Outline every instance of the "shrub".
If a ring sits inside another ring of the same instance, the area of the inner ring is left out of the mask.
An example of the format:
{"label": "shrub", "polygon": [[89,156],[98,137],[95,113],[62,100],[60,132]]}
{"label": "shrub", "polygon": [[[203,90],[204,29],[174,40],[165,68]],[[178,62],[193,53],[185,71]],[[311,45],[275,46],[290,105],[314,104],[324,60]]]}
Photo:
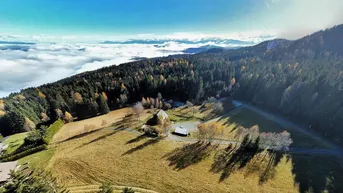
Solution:
{"label": "shrub", "polygon": [[17,160],[24,157],[40,151],[48,149],[46,145],[41,145],[24,151],[23,152],[8,156],[9,157],[1,157],[1,161],[4,162],[12,161]]}
{"label": "shrub", "polygon": [[53,177],[51,173],[40,170],[30,171],[32,170],[26,171],[27,169],[24,170],[16,171],[17,172],[12,172],[11,175],[10,180],[5,184],[4,184],[0,190],[0,192],[5,193],[19,192],[22,193],[39,193],[53,193],[51,192],[58,193],[66,193],[68,192],[64,187],[57,184],[56,180],[57,179]]}
{"label": "shrub", "polygon": [[102,120],[101,126],[103,126],[107,125],[107,121],[106,120]]}
{"label": "shrub", "polygon": [[24,143],[23,146],[34,145],[40,145],[44,143],[42,134],[41,134],[39,130],[35,130],[35,131],[30,132],[28,136],[24,139]]}
{"label": "shrub", "polygon": [[122,192],[123,193],[135,193],[133,189],[131,188],[125,187]]}
{"label": "shrub", "polygon": [[99,193],[113,193],[113,188],[111,187],[111,183],[107,182],[105,182],[100,186],[100,190]]}
{"label": "shrub", "polygon": [[56,121],[45,130],[45,133],[43,139],[46,144],[50,144],[51,141],[54,136],[64,124],[64,122],[60,119]]}

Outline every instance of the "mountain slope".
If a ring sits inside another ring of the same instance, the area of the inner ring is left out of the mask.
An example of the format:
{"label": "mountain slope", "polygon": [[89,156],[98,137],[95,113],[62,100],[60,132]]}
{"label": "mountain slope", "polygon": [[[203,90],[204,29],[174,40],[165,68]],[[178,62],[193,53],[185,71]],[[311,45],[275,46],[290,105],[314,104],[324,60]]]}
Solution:
{"label": "mountain slope", "polygon": [[124,107],[146,97],[156,98],[157,93],[161,93],[164,98],[184,101],[191,100],[199,103],[208,97],[213,96],[219,97],[232,96],[237,99],[249,102],[299,123],[337,142],[342,144],[343,134],[341,127],[343,123],[343,57],[343,24],[293,41],[279,39],[263,42],[255,46],[242,48],[235,50],[206,51],[195,55],[182,55],[150,59],[100,69],[95,71],[84,73],[36,88],[27,89],[18,94],[13,94],[1,101],[0,106],[0,132],[6,135],[16,132],[29,129],[28,120],[38,124],[48,116],[52,121],[63,117],[66,111],[81,119],[96,116],[104,104],[100,102],[106,99],[107,105],[112,109]]}

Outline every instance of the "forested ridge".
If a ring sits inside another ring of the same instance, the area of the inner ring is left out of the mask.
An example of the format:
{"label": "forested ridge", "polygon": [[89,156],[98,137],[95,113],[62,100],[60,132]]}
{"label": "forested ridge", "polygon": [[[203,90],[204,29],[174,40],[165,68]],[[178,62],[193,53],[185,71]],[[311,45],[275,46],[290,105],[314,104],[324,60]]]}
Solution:
{"label": "forested ridge", "polygon": [[343,113],[343,24],[293,41],[279,39],[263,42],[255,46],[233,50],[215,49],[193,55],[181,55],[150,59],[103,68],[95,71],[84,73],[36,88],[29,88],[5,98],[0,101],[0,132],[5,135],[32,129],[39,123],[49,123],[59,118],[67,121],[72,116],[81,119],[107,113],[109,109],[117,109],[131,104],[142,99],[142,97],[156,97],[159,92],[164,98],[182,101],[190,100],[197,103],[211,96],[218,97],[224,97],[232,95],[235,99],[249,102],[301,124],[343,145],[342,139]]}

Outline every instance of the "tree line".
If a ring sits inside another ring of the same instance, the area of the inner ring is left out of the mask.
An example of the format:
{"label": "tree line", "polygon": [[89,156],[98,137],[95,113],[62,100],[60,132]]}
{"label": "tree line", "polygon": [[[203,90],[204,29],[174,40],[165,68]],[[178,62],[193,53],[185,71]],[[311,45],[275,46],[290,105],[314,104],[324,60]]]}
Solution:
{"label": "tree line", "polygon": [[179,101],[191,101],[196,104],[201,102],[209,97],[230,97],[248,102],[283,116],[342,144],[343,106],[343,64],[342,50],[343,40],[343,25],[312,34],[296,41],[278,40],[267,41],[255,46],[232,50],[209,51],[193,55],[179,55],[160,58],[155,58],[108,67],[97,70],[76,75],[51,84],[47,84],[36,88],[30,88],[23,90],[19,93],[14,93],[0,101],[0,132],[5,135],[32,129],[37,125],[54,121],[60,118],[66,120],[72,116],[76,119],[83,119],[106,113],[110,110],[121,108],[142,100],[142,97],[156,97],[159,92],[166,99],[171,99]]}

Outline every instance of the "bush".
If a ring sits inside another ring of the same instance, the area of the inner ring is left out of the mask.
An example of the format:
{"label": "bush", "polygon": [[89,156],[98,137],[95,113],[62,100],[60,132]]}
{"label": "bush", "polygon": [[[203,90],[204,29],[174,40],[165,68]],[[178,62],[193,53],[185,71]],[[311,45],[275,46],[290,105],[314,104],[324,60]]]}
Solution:
{"label": "bush", "polygon": [[135,193],[133,189],[131,188],[125,187],[122,192],[123,193]]}
{"label": "bush", "polygon": [[1,162],[5,162],[17,160],[24,157],[40,151],[48,149],[46,145],[41,145],[30,149],[28,149],[24,151],[23,152],[8,156],[4,157],[1,157]]}
{"label": "bush", "polygon": [[104,182],[100,187],[100,189],[99,193],[113,193],[113,189],[111,185],[112,184],[108,182]]}
{"label": "bush", "polygon": [[24,139],[24,143],[23,146],[38,145],[40,145],[44,143],[42,134],[41,134],[39,130],[35,130],[35,131],[30,132],[28,136]]}
{"label": "bush", "polygon": [[46,144],[50,144],[52,139],[54,136],[64,124],[64,122],[60,119],[56,121],[45,130],[45,133],[43,139]]}
{"label": "bush", "polygon": [[147,125],[147,126],[144,130],[145,134],[148,136],[154,137],[158,137],[161,133],[161,131],[156,127]]}
{"label": "bush", "polygon": [[58,193],[67,193],[68,191],[62,186],[58,185],[56,178],[53,177],[51,173],[42,170],[30,171],[32,170],[26,171],[27,169],[23,171],[23,170],[12,172],[11,175],[10,180],[1,187],[0,192],[5,193],[11,193],[15,192],[26,193],[53,193],[51,192]]}

